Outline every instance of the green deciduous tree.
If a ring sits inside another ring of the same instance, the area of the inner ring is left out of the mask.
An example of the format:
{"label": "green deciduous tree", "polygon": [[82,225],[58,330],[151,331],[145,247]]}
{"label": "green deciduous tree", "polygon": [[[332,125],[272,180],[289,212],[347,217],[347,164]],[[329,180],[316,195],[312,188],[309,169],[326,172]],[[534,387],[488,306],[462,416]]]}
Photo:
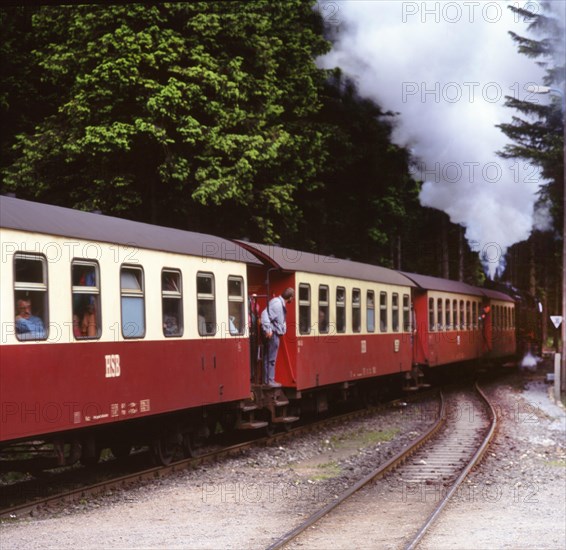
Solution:
{"label": "green deciduous tree", "polygon": [[35,59],[43,85],[54,91],[46,114],[31,131],[19,132],[15,144],[16,160],[4,170],[4,186],[22,196],[156,222],[221,233],[236,224],[252,236],[273,241],[281,231],[292,231],[300,215],[293,198],[299,189],[309,189],[325,159],[325,133],[308,119],[320,109],[319,90],[326,75],[314,65],[314,58],[328,50],[328,44],[322,37],[320,20],[312,10],[312,1],[298,0],[272,4],[264,0],[249,2],[224,2],[41,7],[34,16]]}

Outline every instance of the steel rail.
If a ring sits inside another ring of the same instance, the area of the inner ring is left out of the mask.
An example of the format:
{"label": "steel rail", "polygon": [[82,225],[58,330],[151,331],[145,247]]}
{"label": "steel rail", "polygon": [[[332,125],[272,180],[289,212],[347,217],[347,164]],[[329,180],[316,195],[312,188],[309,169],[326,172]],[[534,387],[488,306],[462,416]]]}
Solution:
{"label": "steel rail", "polygon": [[442,392],[440,392],[440,398],[441,402],[440,411],[437,419],[430,429],[415,440],[406,448],[373,471],[343,493],[335,500],[313,514],[298,526],[294,529],[285,534],[270,545],[266,550],[276,550],[281,548],[296,538],[307,529],[333,510],[340,505],[351,496],[373,480],[377,479],[403,462],[413,454],[425,443],[438,432],[439,429],[443,426],[446,419],[446,414],[445,410],[446,406]]}
{"label": "steel rail", "polygon": [[429,516],[421,528],[410,543],[405,548],[405,550],[414,550],[448,503],[450,499],[457,490],[473,468],[480,462],[495,434],[497,427],[497,416],[495,410],[484,393],[476,382],[475,388],[482,399],[487,408],[491,421],[489,429],[480,446],[467,465],[452,485],[450,489],[435,509]]}

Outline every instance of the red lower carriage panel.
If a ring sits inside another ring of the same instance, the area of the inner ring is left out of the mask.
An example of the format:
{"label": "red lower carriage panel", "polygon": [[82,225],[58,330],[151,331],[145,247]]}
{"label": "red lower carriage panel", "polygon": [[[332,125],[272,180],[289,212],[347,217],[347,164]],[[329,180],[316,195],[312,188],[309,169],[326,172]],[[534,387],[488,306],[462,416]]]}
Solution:
{"label": "red lower carriage panel", "polygon": [[516,353],[516,334],[514,329],[498,330],[496,329],[491,331],[490,348],[488,353],[488,357],[495,358],[511,356]]}
{"label": "red lower carriage panel", "polygon": [[249,345],[245,339],[212,339],[203,341],[193,340],[64,344],[16,346],[3,346],[0,350],[0,383],[1,421],[0,441],[4,442],[67,430],[112,423],[152,415],[249,398]]}
{"label": "red lower carriage panel", "polygon": [[428,364],[432,367],[474,360],[478,359],[482,357],[483,343],[483,336],[481,330],[465,330],[463,331],[453,331],[429,332],[425,335],[428,341]]}
{"label": "red lower carriage panel", "polygon": [[412,362],[411,338],[409,333],[380,335],[328,335],[316,337],[304,337],[287,343],[295,366],[295,386],[300,390],[321,386],[410,371]]}

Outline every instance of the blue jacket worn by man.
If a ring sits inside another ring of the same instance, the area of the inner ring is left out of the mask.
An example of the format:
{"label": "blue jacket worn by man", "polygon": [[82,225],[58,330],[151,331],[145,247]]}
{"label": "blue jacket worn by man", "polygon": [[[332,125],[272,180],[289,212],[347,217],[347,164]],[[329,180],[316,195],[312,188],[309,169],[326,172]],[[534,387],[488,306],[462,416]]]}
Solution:
{"label": "blue jacket worn by man", "polygon": [[290,303],[294,296],[294,290],[288,287],[281,295],[271,299],[261,315],[261,324],[263,333],[265,337],[265,343],[263,361],[263,378],[264,384],[274,387],[278,387],[282,385],[275,381],[275,365],[280,342],[280,337],[286,333],[286,304]]}
{"label": "blue jacket worn by man", "polygon": [[18,340],[37,340],[44,339],[46,335],[42,319],[36,316],[31,313],[31,301],[26,299],[19,299],[17,302],[18,313],[15,319],[15,328]]}

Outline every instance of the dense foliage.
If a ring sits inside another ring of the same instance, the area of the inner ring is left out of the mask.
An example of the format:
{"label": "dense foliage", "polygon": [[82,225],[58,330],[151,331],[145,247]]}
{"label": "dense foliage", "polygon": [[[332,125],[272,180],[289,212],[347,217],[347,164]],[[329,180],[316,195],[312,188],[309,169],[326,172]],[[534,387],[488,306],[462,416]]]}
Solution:
{"label": "dense foliage", "polygon": [[274,3],[263,0],[250,1],[21,7],[0,9],[1,45],[0,111],[3,127],[0,143],[1,190],[24,198],[225,236],[269,242],[421,272],[479,282],[478,259],[465,247],[461,229],[450,224],[444,214],[418,205],[419,184],[410,174],[410,154],[391,140],[396,115],[361,97],[339,70],[325,71],[316,67],[316,58],[330,49],[314,0],[288,0]]}
{"label": "dense foliage", "polygon": [[263,0],[250,3],[189,3],[41,8],[30,16],[35,42],[30,52],[31,71],[40,74],[36,97],[45,105],[32,130],[17,136],[15,162],[6,170],[4,185],[40,200],[160,222],[179,223],[192,228],[206,229],[206,220],[193,218],[201,206],[224,206],[224,212],[247,210],[247,216],[266,237],[276,237],[276,225],[292,226],[298,212],[292,197],[299,187],[309,187],[325,161],[323,133],[313,124],[304,123],[321,105],[317,94],[325,76],[312,61],[329,48],[320,31],[320,23],[308,3],[300,0],[273,4]]}

